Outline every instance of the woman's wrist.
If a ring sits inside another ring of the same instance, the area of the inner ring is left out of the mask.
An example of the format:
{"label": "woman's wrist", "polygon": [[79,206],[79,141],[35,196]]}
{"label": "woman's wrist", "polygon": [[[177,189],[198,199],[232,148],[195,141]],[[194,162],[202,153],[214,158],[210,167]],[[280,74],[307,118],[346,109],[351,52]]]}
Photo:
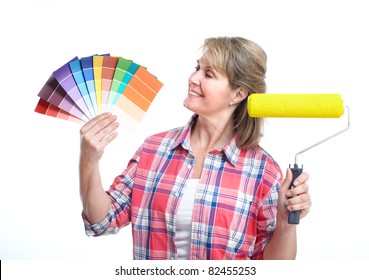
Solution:
{"label": "woman's wrist", "polygon": [[288,230],[295,231],[296,230],[296,226],[297,225],[288,223],[288,216],[284,215],[277,215],[276,223],[276,228],[280,229],[286,231],[284,230]]}

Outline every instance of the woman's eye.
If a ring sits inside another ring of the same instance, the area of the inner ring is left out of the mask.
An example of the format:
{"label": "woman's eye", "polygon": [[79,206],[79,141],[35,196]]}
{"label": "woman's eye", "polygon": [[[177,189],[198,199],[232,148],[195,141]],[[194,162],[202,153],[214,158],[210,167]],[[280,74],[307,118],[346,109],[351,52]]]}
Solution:
{"label": "woman's eye", "polygon": [[[210,71],[205,71],[205,76],[209,78],[213,78],[214,76],[214,74]],[[200,66],[198,64],[195,68],[195,71],[199,71],[200,70]]]}
{"label": "woman's eye", "polygon": [[206,77],[211,78],[213,77],[213,74],[211,72],[207,71],[205,74]]}

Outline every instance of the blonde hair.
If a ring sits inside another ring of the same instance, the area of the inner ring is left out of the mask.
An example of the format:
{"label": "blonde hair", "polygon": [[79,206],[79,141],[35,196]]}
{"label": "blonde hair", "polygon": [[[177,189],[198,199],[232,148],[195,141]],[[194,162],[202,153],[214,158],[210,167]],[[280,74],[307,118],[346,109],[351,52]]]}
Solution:
{"label": "blonde hair", "polygon": [[[257,44],[247,39],[239,37],[220,37],[216,38],[210,38],[206,39],[202,48],[204,57],[215,70],[226,76],[229,80],[231,88],[235,89],[239,87],[243,88],[249,95],[255,93],[266,93],[266,88],[265,79],[267,56],[263,49]],[[233,114],[234,130],[237,131],[236,141],[238,148],[246,148],[258,146],[263,134],[263,118],[253,118],[248,115],[247,108],[247,97],[240,103],[239,103]]]}

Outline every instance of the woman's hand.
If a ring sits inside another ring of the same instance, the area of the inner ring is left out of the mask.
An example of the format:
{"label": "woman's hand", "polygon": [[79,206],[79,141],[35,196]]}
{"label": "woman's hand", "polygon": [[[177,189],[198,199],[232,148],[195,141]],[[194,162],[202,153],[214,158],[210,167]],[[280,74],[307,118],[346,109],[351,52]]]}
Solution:
{"label": "woman's hand", "polygon": [[293,178],[292,171],[288,168],[286,172],[286,177],[279,190],[278,195],[277,225],[272,238],[265,247],[264,252],[264,259],[276,260],[287,259],[295,259],[297,250],[296,225],[288,224],[288,215],[289,211],[300,211],[300,218],[306,217],[310,209],[311,203],[309,192],[309,187],[307,183],[309,176],[308,174],[304,172],[298,176],[294,182],[295,187],[289,190],[289,187]]}
{"label": "woman's hand", "polygon": [[287,221],[289,211],[300,211],[300,218],[305,217],[308,213],[312,204],[309,193],[309,187],[307,183],[309,176],[305,171],[299,175],[293,183],[295,188],[289,189],[293,177],[291,170],[288,168],[286,172],[286,177],[278,193],[279,194],[278,209],[278,215],[283,221]]}
{"label": "woman's hand", "polygon": [[111,205],[111,201],[104,189],[102,185],[99,168],[99,161],[104,151],[104,149],[117,135],[118,124],[116,121],[116,117],[109,113],[104,113],[89,121],[80,129],[81,141],[80,170],[80,193],[84,212],[86,217],[91,224],[101,221],[105,217],[109,210]]}
{"label": "woman's hand", "polygon": [[116,138],[117,134],[116,128],[117,129],[119,125],[116,121],[117,117],[109,113],[104,113],[99,115],[92,119],[88,122],[80,129],[81,143],[81,159],[86,163],[97,163],[100,159],[103,153],[105,148],[112,140]]}

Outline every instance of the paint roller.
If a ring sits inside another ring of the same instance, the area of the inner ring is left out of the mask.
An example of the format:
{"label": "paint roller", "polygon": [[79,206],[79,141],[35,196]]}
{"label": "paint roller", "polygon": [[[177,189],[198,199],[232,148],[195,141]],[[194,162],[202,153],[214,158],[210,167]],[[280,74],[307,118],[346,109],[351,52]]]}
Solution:
{"label": "paint roller", "polygon": [[[340,94],[259,94],[251,94],[248,99],[248,112],[250,117],[261,118],[273,117],[276,118],[339,118],[343,115],[346,107],[348,121],[347,126],[343,129],[302,150],[295,155],[295,161],[292,168],[289,166],[293,174],[293,178],[289,189],[293,188],[293,182],[302,172],[302,166],[299,168],[298,161],[298,156],[307,151],[321,144],[346,131],[350,128],[350,122],[349,107],[344,105],[343,99]],[[300,216],[300,211],[289,211],[288,223],[293,224],[299,224]]]}

